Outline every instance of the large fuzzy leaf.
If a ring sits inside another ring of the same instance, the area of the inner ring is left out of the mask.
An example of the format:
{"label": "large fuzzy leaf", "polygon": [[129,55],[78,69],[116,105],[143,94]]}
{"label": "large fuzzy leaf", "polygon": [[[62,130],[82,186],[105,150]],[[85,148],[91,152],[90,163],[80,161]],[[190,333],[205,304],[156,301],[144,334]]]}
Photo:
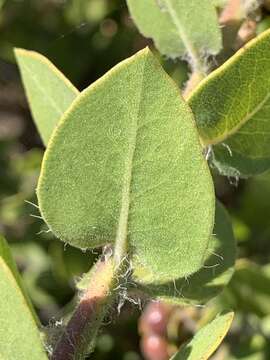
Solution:
{"label": "large fuzzy leaf", "polygon": [[114,243],[116,257],[120,258],[127,250],[145,266],[155,273],[158,280],[164,281],[193,273],[201,266],[213,226],[214,201],[212,180],[206,163],[202,156],[197,133],[191,111],[180,96],[178,88],[167,75],[149,50],[145,49],[129,59],[119,64],[102,78],[81,93],[56,129],[45,154],[37,192],[42,215],[54,233],[64,241],[82,248],[101,246],[108,243]]}
{"label": "large fuzzy leaf", "polygon": [[193,110],[201,137],[206,145],[214,145],[212,157],[214,163],[223,174],[228,175],[248,176],[265,171],[270,167],[270,149],[269,145],[270,139],[270,29],[248,44],[223,65],[207,77],[190,96],[189,103]]}
{"label": "large fuzzy leaf", "polygon": [[22,290],[16,269],[9,253],[2,242],[1,248],[0,265],[0,282],[1,286],[0,307],[0,358],[6,360],[12,360],[16,359],[25,360],[31,359],[36,360],[46,360],[47,358],[45,351],[42,344],[39,332],[32,313],[29,306],[29,303]]}
{"label": "large fuzzy leaf", "polygon": [[173,58],[185,55],[188,55],[194,66],[198,67],[196,63],[203,54],[215,54],[219,52],[222,46],[221,41],[221,33],[218,24],[216,12],[214,5],[211,1],[189,0],[127,0],[128,5],[131,15],[142,34],[148,37],[153,38],[156,46],[160,52]]}
{"label": "large fuzzy leaf", "polygon": [[171,360],[207,360],[214,352],[218,347],[224,338],[228,331],[231,325],[233,319],[234,313],[230,312],[221,315],[216,318],[211,322],[199,330],[195,335],[192,340],[183,346],[178,353],[171,358]]}
{"label": "large fuzzy leaf", "polygon": [[228,215],[223,206],[217,201],[216,208],[216,214],[215,219],[214,234],[211,238],[208,250],[206,254],[205,261],[201,269],[189,278],[181,278],[161,285],[153,284],[154,280],[150,273],[141,267],[135,265],[135,270],[133,275],[134,279],[137,283],[136,289],[139,289],[148,294],[152,297],[167,302],[178,304],[200,304],[205,302],[215,296],[224,289],[230,280],[233,274],[236,255],[236,245],[230,220]]}
{"label": "large fuzzy leaf", "polygon": [[35,52],[16,48],[15,53],[22,77],[23,83],[26,91],[33,117],[42,139],[46,146],[52,133],[59,121],[61,117],[77,96],[79,92],[63,74],[45,57]]}

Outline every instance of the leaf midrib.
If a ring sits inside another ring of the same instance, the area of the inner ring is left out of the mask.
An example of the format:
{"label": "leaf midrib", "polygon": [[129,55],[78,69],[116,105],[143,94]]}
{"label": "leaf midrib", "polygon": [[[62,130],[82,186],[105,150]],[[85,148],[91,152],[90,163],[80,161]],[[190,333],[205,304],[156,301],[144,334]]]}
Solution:
{"label": "leaf midrib", "polygon": [[262,109],[265,104],[270,98],[270,92],[266,94],[266,95],[263,99],[252,111],[248,113],[243,117],[241,121],[238,122],[236,126],[232,127],[230,131],[224,133],[220,136],[213,139],[207,139],[207,140],[202,137],[203,141],[205,145],[216,145],[227,139],[233,135],[239,130],[254,116]]}
{"label": "leaf midrib", "polygon": [[195,70],[196,70],[203,73],[205,72],[202,65],[200,60],[200,56],[190,40],[186,32],[185,33],[185,29],[182,25],[170,0],[163,0],[167,6],[168,12],[171,18],[185,47],[188,53],[192,60],[192,64]]}
{"label": "leaf midrib", "polygon": [[127,157],[125,164],[125,169],[123,177],[123,185],[122,192],[121,205],[118,226],[116,234],[115,243],[115,248],[114,255],[115,265],[118,266],[120,265],[127,251],[128,243],[127,245],[128,224],[130,205],[130,200],[131,186],[133,171],[133,161],[136,148],[138,129],[138,119],[142,101],[142,97],[145,67],[147,59],[145,59],[141,71],[141,83],[140,90],[138,96],[138,102],[136,114],[133,118],[131,124],[131,133],[128,150]]}
{"label": "leaf midrib", "polygon": [[52,98],[48,96],[47,92],[41,87],[39,82],[27,64],[24,61],[24,67],[25,69],[36,85],[38,89],[44,96],[52,106],[58,114],[60,117],[63,113],[63,111],[59,108],[57,104]]}

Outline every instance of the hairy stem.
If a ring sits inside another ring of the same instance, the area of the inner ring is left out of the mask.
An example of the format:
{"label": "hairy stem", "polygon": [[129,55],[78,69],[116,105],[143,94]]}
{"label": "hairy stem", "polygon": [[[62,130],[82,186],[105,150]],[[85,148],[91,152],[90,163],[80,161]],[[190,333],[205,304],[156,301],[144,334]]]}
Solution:
{"label": "hairy stem", "polygon": [[95,338],[105,316],[109,308],[115,299],[117,294],[114,290],[117,286],[119,275],[119,268],[115,272],[115,267],[112,259],[107,259],[103,256],[96,264],[91,273],[91,277],[88,288],[82,297],[62,336],[56,345],[52,356],[52,360],[83,360],[89,351],[89,348]]}

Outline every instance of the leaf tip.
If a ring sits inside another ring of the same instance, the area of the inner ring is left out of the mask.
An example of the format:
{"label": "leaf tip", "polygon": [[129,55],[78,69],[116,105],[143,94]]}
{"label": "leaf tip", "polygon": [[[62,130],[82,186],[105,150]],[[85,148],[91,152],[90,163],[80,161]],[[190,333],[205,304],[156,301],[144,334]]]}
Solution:
{"label": "leaf tip", "polygon": [[148,47],[150,46],[147,46],[137,52],[135,55],[137,57],[145,57],[145,58],[154,56],[154,55],[150,48]]}
{"label": "leaf tip", "polygon": [[21,48],[19,48],[15,47],[14,50],[15,57],[18,59],[20,57],[25,56],[29,56],[34,54],[39,55],[37,52]]}

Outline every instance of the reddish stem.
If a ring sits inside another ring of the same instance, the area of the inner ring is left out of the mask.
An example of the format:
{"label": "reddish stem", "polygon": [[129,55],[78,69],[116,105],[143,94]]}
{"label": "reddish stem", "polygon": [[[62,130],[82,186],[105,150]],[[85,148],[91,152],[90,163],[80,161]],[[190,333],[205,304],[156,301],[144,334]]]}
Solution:
{"label": "reddish stem", "polygon": [[83,359],[89,348],[89,346],[95,337],[109,306],[115,297],[112,294],[115,283],[115,279],[113,275],[113,265],[112,261],[106,261],[103,259],[96,264],[91,277],[89,287],[81,299],[62,336],[56,345],[55,349],[52,356],[52,360],[68,360]]}

